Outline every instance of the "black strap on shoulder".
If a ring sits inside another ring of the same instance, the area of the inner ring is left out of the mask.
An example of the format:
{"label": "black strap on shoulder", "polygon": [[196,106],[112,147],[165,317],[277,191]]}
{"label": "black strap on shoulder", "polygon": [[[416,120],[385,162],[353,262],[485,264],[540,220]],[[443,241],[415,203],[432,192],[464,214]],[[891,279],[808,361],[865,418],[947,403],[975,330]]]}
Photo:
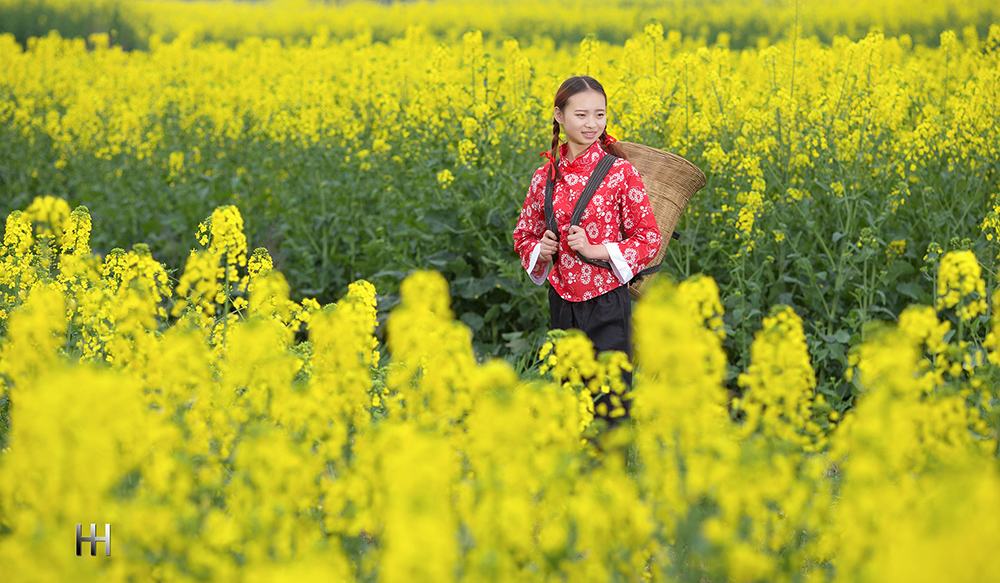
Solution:
{"label": "black strap on shoulder", "polygon": [[582,217],[594,194],[617,159],[614,155],[605,155],[600,160],[591,175],[574,208],[571,218],[571,225],[576,226],[580,224]]}
{"label": "black strap on shoulder", "polygon": [[553,200],[554,180],[550,178],[546,181],[544,207],[546,228],[554,234],[558,242],[559,239],[559,232],[558,225],[554,216]]}
{"label": "black strap on shoulder", "polygon": [[[601,158],[590,177],[574,208],[571,218],[570,226],[578,226],[582,220],[583,215],[593,196],[611,168],[618,158],[612,155],[608,154]],[[554,180],[550,178],[546,181],[545,196],[545,214],[546,228],[554,233],[559,241],[559,231],[557,222],[554,215]],[[585,257],[577,252],[577,256],[582,262],[612,270],[610,262],[602,260],[593,260]],[[660,270],[662,262],[652,266],[648,267],[634,276],[630,283],[636,282],[643,277]]]}
{"label": "black strap on shoulder", "polygon": [[[574,208],[571,218],[571,226],[578,226],[587,207],[593,196],[617,158],[611,155],[606,155],[601,158],[590,177]],[[554,233],[558,242],[560,236],[557,222],[554,215],[554,180],[550,178],[546,181],[545,196],[545,214],[546,228]],[[577,253],[578,257],[585,262],[611,269],[607,261],[591,260]]]}
{"label": "black strap on shoulder", "polygon": [[[617,159],[615,156],[609,154],[602,157],[593,171],[584,189],[575,205],[574,210],[571,216],[571,226],[579,226],[582,220],[583,215],[592,198],[598,188]],[[610,262],[602,260],[595,260],[587,258],[577,252],[577,256],[582,262],[612,270]]]}

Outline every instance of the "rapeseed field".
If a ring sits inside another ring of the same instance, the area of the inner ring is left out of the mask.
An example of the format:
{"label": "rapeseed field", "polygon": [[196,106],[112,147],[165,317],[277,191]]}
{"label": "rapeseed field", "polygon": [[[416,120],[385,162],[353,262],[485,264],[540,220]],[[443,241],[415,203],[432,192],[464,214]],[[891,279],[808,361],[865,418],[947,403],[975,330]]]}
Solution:
{"label": "rapeseed field", "polygon": [[[0,208],[6,216],[0,262],[0,563],[9,581],[1000,581],[1000,21],[987,3],[608,3],[608,17],[591,27],[586,1],[562,9],[516,3],[479,18],[469,2],[346,5],[52,1],[20,7],[18,14],[111,14],[127,27],[0,38]],[[529,283],[508,240],[531,173],[548,147],[552,95],[561,80],[574,73],[599,77],[609,93],[609,134],[686,156],[705,172],[709,182],[690,204],[669,247],[663,271],[635,307],[635,362],[616,354],[595,356],[578,332],[545,334],[544,290]],[[75,525],[111,525],[95,556],[73,545]],[[607,429],[594,413],[616,414],[622,399],[632,400],[630,422]],[[594,411],[599,393],[612,393],[613,411]],[[624,394],[620,371],[633,369],[635,389]]]}

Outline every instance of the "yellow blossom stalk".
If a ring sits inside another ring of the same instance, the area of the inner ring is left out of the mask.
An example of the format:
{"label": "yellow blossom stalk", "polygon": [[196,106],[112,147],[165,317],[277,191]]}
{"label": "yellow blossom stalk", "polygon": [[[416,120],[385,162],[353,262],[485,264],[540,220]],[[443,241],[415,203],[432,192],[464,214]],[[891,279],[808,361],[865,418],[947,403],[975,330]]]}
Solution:
{"label": "yellow blossom stalk", "polygon": [[981,277],[981,268],[972,251],[953,251],[945,254],[940,263],[937,281],[936,306],[938,310],[957,308],[958,316],[964,321],[968,321],[986,312],[985,284]]}
{"label": "yellow blossom stalk", "polygon": [[738,382],[745,392],[736,406],[747,414],[744,429],[748,434],[760,430],[765,434],[799,445],[807,450],[822,446],[821,428],[812,420],[812,407],[815,396],[816,381],[810,360],[801,318],[789,307],[774,307],[771,316],[764,319],[763,328],[756,336],[751,348],[751,363],[746,373],[740,375]]}

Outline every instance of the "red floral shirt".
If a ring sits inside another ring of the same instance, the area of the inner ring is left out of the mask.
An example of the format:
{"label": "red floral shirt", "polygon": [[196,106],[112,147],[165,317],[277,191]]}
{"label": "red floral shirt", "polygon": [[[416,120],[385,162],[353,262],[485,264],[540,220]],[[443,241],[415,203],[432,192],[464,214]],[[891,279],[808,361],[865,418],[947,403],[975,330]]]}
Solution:
{"label": "red floral shirt", "polygon": [[592,244],[604,244],[611,258],[612,270],[588,264],[580,260],[567,243],[572,212],[591,174],[604,152],[596,141],[588,150],[571,162],[566,160],[567,146],[562,144],[558,167],[563,178],[555,183],[553,198],[554,214],[559,227],[559,249],[555,265],[539,261],[540,241],[545,232],[544,197],[548,165],[543,165],[534,173],[513,237],[515,248],[532,280],[540,285],[547,279],[562,299],[576,302],[591,299],[627,283],[653,259],[661,244],[661,237],[641,177],[633,165],[622,158],[615,162],[593,197],[580,222]]}

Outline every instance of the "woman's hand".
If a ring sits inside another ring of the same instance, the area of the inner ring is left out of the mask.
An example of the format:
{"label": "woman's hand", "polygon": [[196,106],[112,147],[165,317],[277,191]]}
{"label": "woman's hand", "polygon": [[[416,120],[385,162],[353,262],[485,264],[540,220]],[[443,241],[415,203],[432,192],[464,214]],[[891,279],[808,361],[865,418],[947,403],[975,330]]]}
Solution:
{"label": "woman's hand", "polygon": [[584,257],[594,260],[611,260],[605,245],[591,245],[588,237],[584,229],[579,226],[571,226],[567,240],[569,247]]}
{"label": "woman's hand", "polygon": [[541,246],[538,259],[542,262],[551,262],[554,254],[558,251],[558,242],[554,233],[550,230],[546,230],[540,242]]}

